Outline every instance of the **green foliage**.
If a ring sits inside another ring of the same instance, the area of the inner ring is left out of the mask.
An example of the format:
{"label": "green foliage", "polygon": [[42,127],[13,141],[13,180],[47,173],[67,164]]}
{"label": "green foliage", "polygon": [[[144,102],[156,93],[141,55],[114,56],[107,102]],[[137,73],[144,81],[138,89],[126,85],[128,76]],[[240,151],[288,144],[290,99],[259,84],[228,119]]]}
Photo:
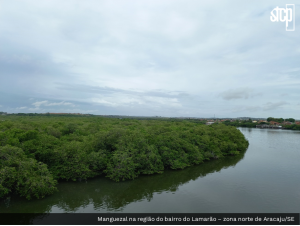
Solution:
{"label": "green foliage", "polygon": [[229,122],[231,121],[227,120],[223,122],[223,124],[231,126],[240,127],[242,127],[255,128],[257,124],[252,122],[251,120],[249,121],[250,120],[237,121]]}
{"label": "green foliage", "polygon": [[283,127],[286,129],[296,130],[300,130],[300,125],[293,124],[291,125],[284,125]]}
{"label": "green foliage", "polygon": [[63,134],[68,135],[66,134],[71,134],[75,132],[77,128],[77,125],[74,123],[68,123],[63,129]]}
{"label": "green foliage", "polygon": [[17,139],[13,130],[7,130],[3,132],[0,132],[0,146],[10,145],[15,146],[19,146],[19,141],[18,137]]}
{"label": "green foliage", "polygon": [[[0,146],[1,154],[5,152],[2,156],[0,169],[1,175],[1,184],[0,191],[1,197],[12,192],[16,192],[22,196],[29,198],[36,197],[42,197],[55,191],[56,180],[70,180],[87,179],[104,173],[112,180],[119,181],[136,178],[142,174],[149,174],[162,173],[166,168],[175,169],[180,169],[212,159],[217,159],[229,155],[235,155],[247,149],[248,142],[239,130],[233,127],[222,124],[204,125],[197,120],[179,120],[175,119],[167,120],[160,119],[152,120],[141,120],[95,117],[39,116],[20,115],[22,116],[5,116],[8,122],[0,123]],[[250,126],[252,122],[244,121],[241,126]]]}
{"label": "green foliage", "polygon": [[269,122],[274,121],[280,123],[284,122],[284,119],[282,118],[276,118],[271,117],[267,118],[268,123]]}
{"label": "green foliage", "polygon": [[3,123],[1,124],[8,129],[11,129],[13,127],[13,123],[10,121],[6,121]]}
{"label": "green foliage", "polygon": [[46,195],[51,194],[57,190],[55,186],[56,186],[57,182],[53,178],[48,170],[46,165],[31,158],[27,158],[22,149],[16,147],[8,146],[0,147],[0,198],[12,192],[16,192],[20,195],[30,199],[34,197],[38,198],[42,198]]}
{"label": "green foliage", "polygon": [[107,169],[104,171],[110,179],[112,179],[116,181],[128,179],[133,179],[137,177],[136,169],[136,165],[134,162],[133,158],[130,154],[129,150],[124,151],[126,152],[116,151],[112,156],[112,157],[107,165]]}
{"label": "green foliage", "polygon": [[295,119],[291,118],[285,119],[286,123],[287,121],[290,122],[295,123]]}
{"label": "green foliage", "polygon": [[27,131],[23,133],[19,136],[19,141],[22,142],[36,139],[38,135],[38,132],[34,130],[31,130]]}
{"label": "green foliage", "polygon": [[57,125],[53,125],[53,127],[50,127],[50,125],[47,129],[47,132],[48,134],[53,136],[57,138],[60,138],[61,137],[61,133],[57,128],[56,130]]}
{"label": "green foliage", "polygon": [[50,170],[53,174],[55,178],[60,179],[73,180],[75,181],[80,178],[82,179],[86,179],[89,177],[94,176],[92,171],[89,169],[89,165],[87,161],[87,156],[85,152],[81,146],[80,142],[73,141],[69,143],[64,143],[62,147],[54,150],[49,153],[49,158],[48,165]]}

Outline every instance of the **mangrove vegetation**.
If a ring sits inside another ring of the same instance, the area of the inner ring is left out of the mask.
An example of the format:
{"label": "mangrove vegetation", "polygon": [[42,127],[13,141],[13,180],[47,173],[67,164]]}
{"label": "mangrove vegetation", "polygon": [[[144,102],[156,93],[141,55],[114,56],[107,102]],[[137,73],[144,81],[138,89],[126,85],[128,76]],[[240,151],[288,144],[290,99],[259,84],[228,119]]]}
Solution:
{"label": "mangrove vegetation", "polygon": [[2,116],[0,120],[0,198],[10,194],[15,193],[28,199],[43,197],[57,191],[56,186],[59,180],[85,180],[102,174],[115,181],[121,181],[129,179],[134,179],[143,174],[153,174],[162,173],[166,169],[176,170],[199,164],[212,159],[219,159],[229,155],[236,155],[248,148],[248,142],[240,131],[234,127],[221,124],[206,125],[186,120],[141,120],[84,116],[72,117],[66,116],[62,117],[56,116],[47,117],[31,116]]}

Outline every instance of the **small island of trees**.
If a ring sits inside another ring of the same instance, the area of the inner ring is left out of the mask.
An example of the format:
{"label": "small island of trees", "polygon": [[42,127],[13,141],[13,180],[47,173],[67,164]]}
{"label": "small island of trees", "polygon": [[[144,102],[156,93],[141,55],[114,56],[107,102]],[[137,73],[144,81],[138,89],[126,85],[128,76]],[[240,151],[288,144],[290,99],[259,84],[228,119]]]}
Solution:
{"label": "small island of trees", "polygon": [[56,184],[61,180],[85,180],[102,174],[115,181],[120,181],[137,178],[140,174],[149,174],[162,173],[166,169],[181,169],[213,159],[222,158],[228,155],[236,155],[248,148],[248,142],[240,131],[234,127],[221,124],[215,124],[208,126],[198,122],[183,120],[142,120],[79,116],[66,116],[62,117],[56,116],[5,116],[5,120],[0,120],[0,198],[10,194],[15,193],[28,199],[35,198],[42,198],[57,191]]}

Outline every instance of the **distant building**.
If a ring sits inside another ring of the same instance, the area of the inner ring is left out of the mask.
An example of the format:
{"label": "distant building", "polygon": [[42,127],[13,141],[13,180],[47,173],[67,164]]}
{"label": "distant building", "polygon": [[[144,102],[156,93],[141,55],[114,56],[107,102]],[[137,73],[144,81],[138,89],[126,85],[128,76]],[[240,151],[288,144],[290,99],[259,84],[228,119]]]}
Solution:
{"label": "distant building", "polygon": [[270,120],[270,125],[279,125],[280,123],[279,122],[271,121]]}
{"label": "distant building", "polygon": [[267,123],[267,121],[265,120],[259,120],[258,123],[264,122]]}
{"label": "distant building", "polygon": [[210,125],[216,122],[206,122],[206,125]]}

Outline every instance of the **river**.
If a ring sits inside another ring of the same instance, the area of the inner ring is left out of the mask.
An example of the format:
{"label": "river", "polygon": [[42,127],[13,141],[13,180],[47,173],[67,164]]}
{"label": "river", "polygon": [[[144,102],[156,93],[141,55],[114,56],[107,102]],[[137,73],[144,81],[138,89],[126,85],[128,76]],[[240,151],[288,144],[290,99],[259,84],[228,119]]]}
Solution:
{"label": "river", "polygon": [[215,160],[181,170],[169,170],[157,175],[141,176],[134,180],[116,183],[104,177],[100,177],[80,182],[61,182],[58,186],[59,192],[40,200],[29,200],[13,196],[0,201],[0,213],[105,213],[109,212],[128,213],[254,213],[300,213],[300,181],[299,177],[300,167],[300,131],[280,130],[249,128],[239,128],[248,140],[250,144],[248,150],[237,156],[232,156],[219,160]]}

